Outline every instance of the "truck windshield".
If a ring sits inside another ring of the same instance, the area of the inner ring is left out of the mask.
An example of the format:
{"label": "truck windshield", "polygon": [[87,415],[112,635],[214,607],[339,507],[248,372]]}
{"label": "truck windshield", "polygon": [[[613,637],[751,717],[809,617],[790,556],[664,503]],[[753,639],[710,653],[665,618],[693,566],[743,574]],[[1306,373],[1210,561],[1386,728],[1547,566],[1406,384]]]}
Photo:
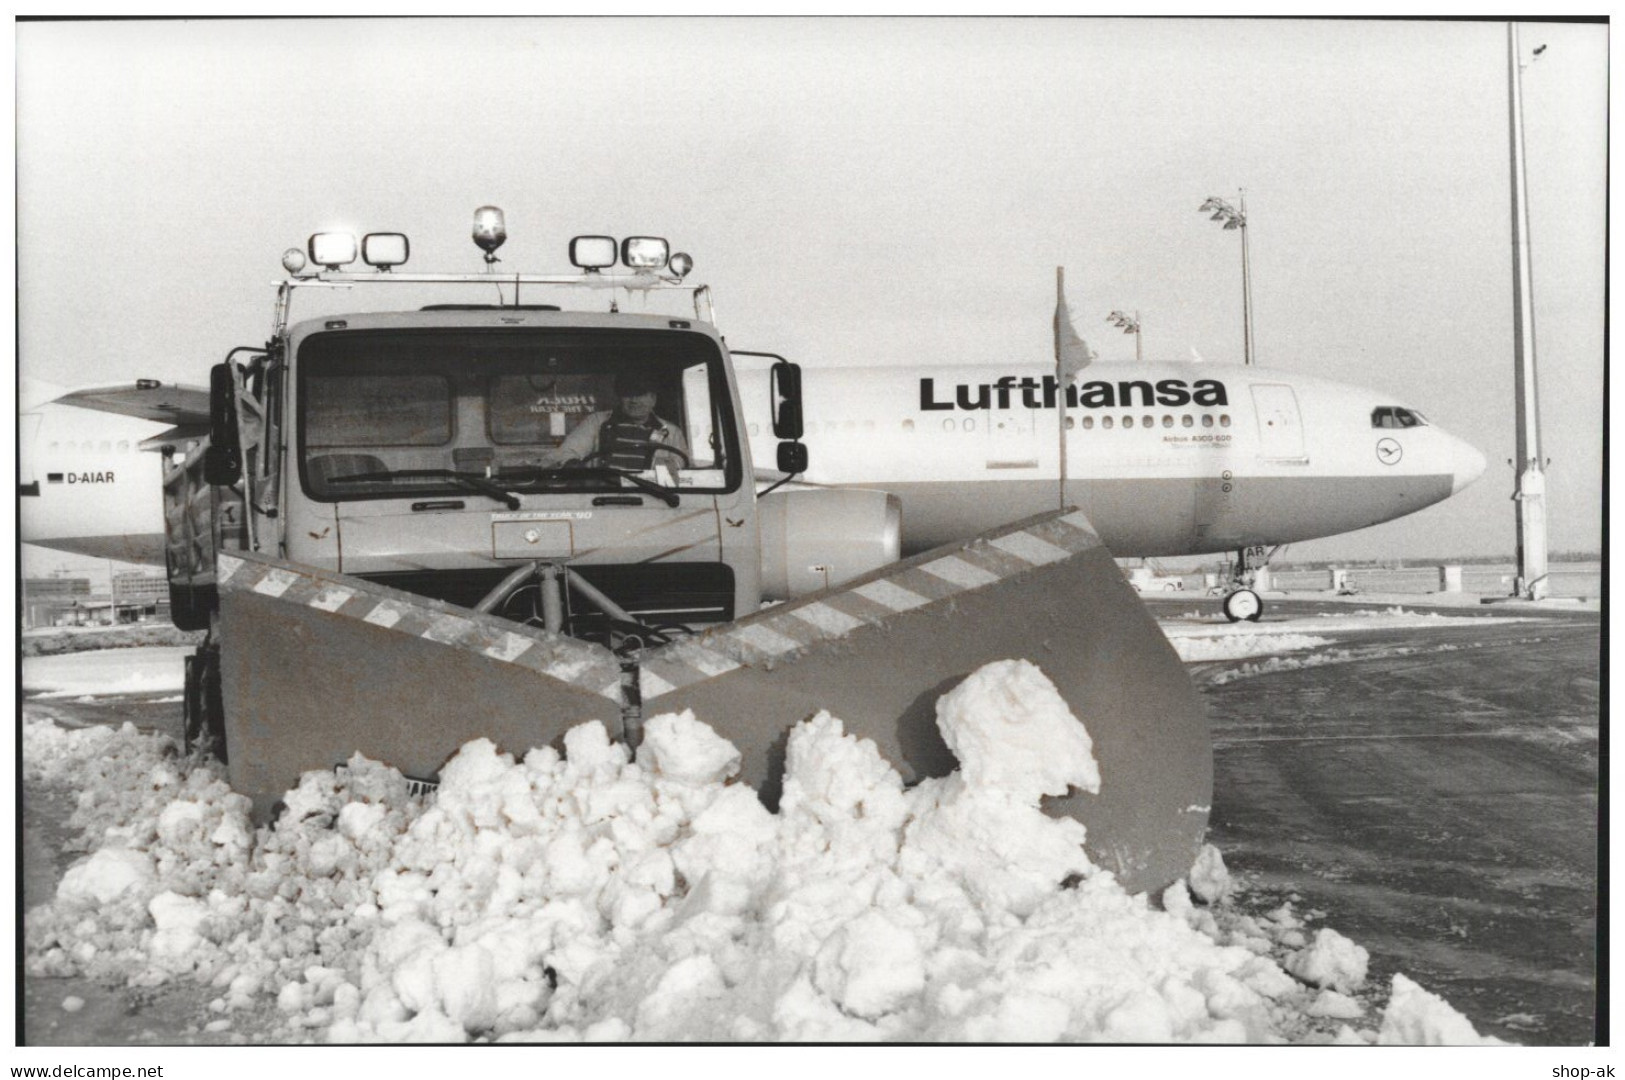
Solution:
{"label": "truck windshield", "polygon": [[721,492],[737,488],[742,474],[725,373],[717,345],[703,334],[656,330],[413,329],[321,331],[304,339],[297,356],[298,448],[303,489],[312,498],[327,501],[480,493],[502,502],[527,493],[629,491]]}

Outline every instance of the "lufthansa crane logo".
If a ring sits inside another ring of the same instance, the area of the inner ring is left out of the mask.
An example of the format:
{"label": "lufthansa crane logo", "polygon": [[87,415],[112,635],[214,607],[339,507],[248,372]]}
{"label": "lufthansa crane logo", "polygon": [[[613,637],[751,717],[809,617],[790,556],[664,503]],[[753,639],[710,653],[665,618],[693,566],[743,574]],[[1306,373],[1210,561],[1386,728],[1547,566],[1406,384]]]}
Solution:
{"label": "lufthansa crane logo", "polygon": [[1385,437],[1379,440],[1376,445],[1376,452],[1379,461],[1386,465],[1395,465],[1401,460],[1403,452],[1401,445],[1394,439]]}

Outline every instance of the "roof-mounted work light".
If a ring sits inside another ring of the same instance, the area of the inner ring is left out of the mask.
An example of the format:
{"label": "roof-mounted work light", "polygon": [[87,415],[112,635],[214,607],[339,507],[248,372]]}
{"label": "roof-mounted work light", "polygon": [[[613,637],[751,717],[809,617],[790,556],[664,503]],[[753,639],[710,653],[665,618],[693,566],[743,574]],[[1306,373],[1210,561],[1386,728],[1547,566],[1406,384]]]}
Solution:
{"label": "roof-mounted work light", "polygon": [[301,249],[296,247],[287,249],[283,254],[281,262],[286,272],[291,275],[296,275],[302,272],[307,264],[306,256]]}
{"label": "roof-mounted work light", "polygon": [[334,270],[355,261],[357,254],[357,244],[353,233],[316,233],[309,238],[307,246],[311,261],[329,270]]}
{"label": "roof-mounted work light", "polygon": [[617,256],[617,242],[614,237],[598,235],[583,235],[572,238],[570,242],[570,260],[573,265],[589,273],[596,273],[615,264]]}
{"label": "roof-mounted work light", "polygon": [[670,246],[664,238],[642,236],[626,237],[621,244],[621,261],[628,268],[638,270],[657,270],[667,265]]}
{"label": "roof-mounted work light", "polygon": [[672,272],[679,280],[684,278],[691,272],[693,265],[692,257],[686,253],[681,252],[671,255],[668,266]]}
{"label": "roof-mounted work light", "polygon": [[498,261],[493,253],[506,241],[507,237],[503,212],[495,206],[482,206],[475,211],[472,233],[473,240],[485,253],[485,261],[489,264]]}
{"label": "roof-mounted work light", "polygon": [[362,259],[368,265],[387,271],[393,267],[404,264],[409,258],[409,240],[405,234],[395,233],[370,233],[362,238]]}

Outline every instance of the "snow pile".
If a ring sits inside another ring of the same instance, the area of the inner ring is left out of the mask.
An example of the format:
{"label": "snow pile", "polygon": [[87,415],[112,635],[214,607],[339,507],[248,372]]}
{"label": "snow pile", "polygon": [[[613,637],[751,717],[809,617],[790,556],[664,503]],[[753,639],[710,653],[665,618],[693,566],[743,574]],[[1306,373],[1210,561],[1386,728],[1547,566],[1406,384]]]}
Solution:
{"label": "snow pile", "polygon": [[1465,1018],[1441,998],[1427,991],[1402,974],[1396,974],[1393,979],[1390,1003],[1383,1017],[1378,1040],[1380,1045],[1427,1045],[1431,1046],[1482,1044],[1505,1045],[1504,1041],[1490,1037],[1480,1037]]}
{"label": "snow pile", "polygon": [[1326,930],[1310,941],[1289,907],[1257,919],[1228,905],[1233,883],[1212,849],[1154,906],[1087,862],[1079,823],[1043,814],[1042,796],[1101,784],[1088,737],[1042,672],[1022,660],[981,669],[938,702],[938,723],[963,768],[907,790],[873,745],[824,712],[791,731],[780,812],[767,812],[750,787],[733,782],[739,752],[688,713],[651,718],[637,763],[594,722],[518,760],[479,739],[446,765],[434,796],[412,797],[399,773],[357,757],[344,770],[306,774],[273,828],[249,829],[246,800],[228,790],[211,764],[177,757],[170,742],[125,729],[68,731],[28,719],[23,754],[31,780],[85,781],[74,820],[91,855],[70,870],[52,903],[27,913],[27,968],[34,974],[80,973],[144,986],[184,977],[218,988],[211,1010],[228,1014],[274,1001],[282,1020],[259,1037],[286,1041],[659,1040],[1266,1042],[1476,1041],[1469,1022],[1406,980],[1374,1027],[1352,1028],[1367,1008],[1350,995],[1365,981],[1363,950]]}
{"label": "snow pile", "polygon": [[[1300,657],[1275,656],[1214,673],[1206,680],[1213,685],[1221,685],[1241,679],[1278,672],[1352,662],[1380,657],[1384,658],[1460,651],[1462,646],[1450,643],[1441,643],[1425,647],[1407,646],[1394,646],[1354,649],[1332,649]],[[1482,648],[1482,643],[1470,643],[1470,648]]]}
{"label": "snow pile", "polygon": [[1185,663],[1241,659],[1256,656],[1273,656],[1284,652],[1314,648],[1331,644],[1331,639],[1296,633],[1258,633],[1237,632],[1223,635],[1186,636],[1180,635],[1170,636],[1170,642]]}
{"label": "snow pile", "polygon": [[1358,988],[1365,982],[1370,955],[1366,950],[1330,928],[1322,928],[1317,932],[1312,944],[1291,955],[1285,963],[1286,970],[1306,983],[1346,993]]}

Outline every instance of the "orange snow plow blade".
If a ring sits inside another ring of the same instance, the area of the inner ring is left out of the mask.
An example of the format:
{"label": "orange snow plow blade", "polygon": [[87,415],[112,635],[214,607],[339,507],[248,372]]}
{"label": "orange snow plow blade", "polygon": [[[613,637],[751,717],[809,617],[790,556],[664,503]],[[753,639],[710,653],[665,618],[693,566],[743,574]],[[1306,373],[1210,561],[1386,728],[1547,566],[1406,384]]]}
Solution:
{"label": "orange snow plow blade", "polygon": [[1090,734],[1101,777],[1101,791],[1045,800],[1048,813],[1074,817],[1087,826],[1087,854],[1133,892],[1158,890],[1186,875],[1203,841],[1211,799],[1212,757],[1206,716],[1180,660],[1080,511],[1044,514],[967,541],[933,550],[825,592],[780,606],[645,655],[640,673],[645,716],[687,708],[737,746],[745,757],[741,776],[776,807],[789,729],[823,708],[842,720],[848,733],[873,740],[908,782],[947,774],[957,766],[935,723],[936,700],[985,663],[1012,658],[1030,659],[1047,675]]}
{"label": "orange snow plow blade", "polygon": [[985,663],[1016,658],[1032,661],[1050,679],[1091,736],[1101,789],[1046,800],[1046,810],[1084,823],[1088,856],[1134,892],[1160,889],[1187,874],[1205,834],[1212,783],[1211,748],[1205,713],[1176,654],[1080,511],[1049,513],[911,558],[837,587],[643,653],[632,673],[606,648],[344,576],[243,553],[220,554],[221,680],[231,783],[264,815],[305,770],[337,767],[357,751],[428,782],[465,741],[484,736],[514,755],[557,742],[567,729],[594,718],[623,738],[627,680],[636,677],[644,717],[687,709],[737,746],[743,756],[741,779],[777,808],[789,729],[824,708],[842,720],[849,734],[873,740],[907,783],[950,773],[957,764],[936,727],[936,700]]}

